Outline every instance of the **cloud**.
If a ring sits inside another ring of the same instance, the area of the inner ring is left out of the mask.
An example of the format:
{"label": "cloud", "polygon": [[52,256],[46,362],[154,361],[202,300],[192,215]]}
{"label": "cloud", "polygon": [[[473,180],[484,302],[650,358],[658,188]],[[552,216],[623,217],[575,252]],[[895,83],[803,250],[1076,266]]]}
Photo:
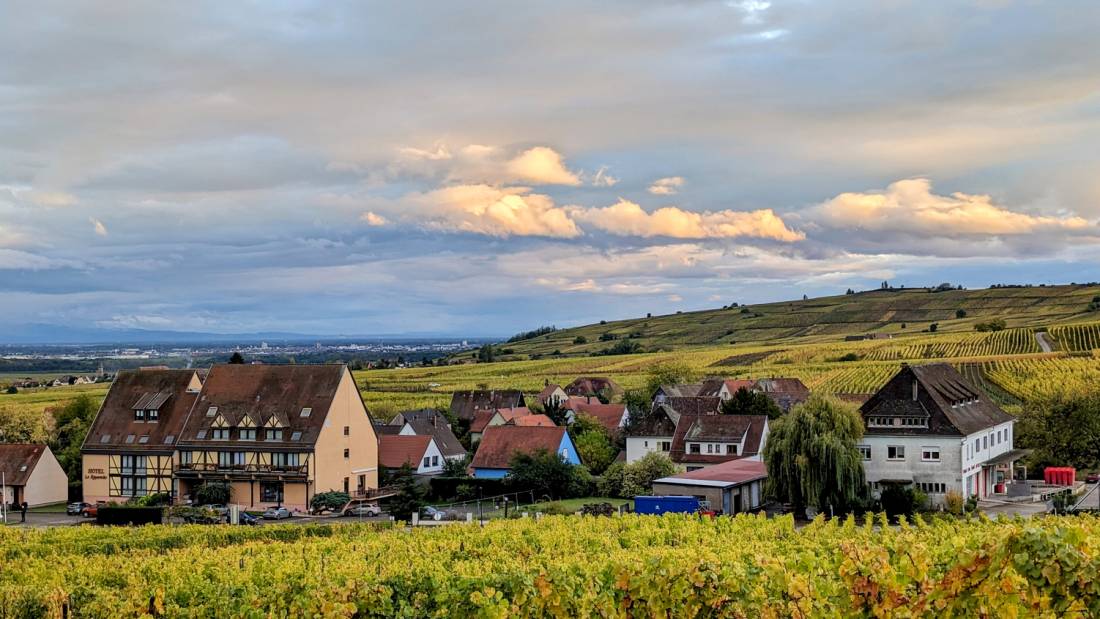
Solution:
{"label": "cloud", "polygon": [[569,238],[580,236],[581,231],[563,208],[557,207],[549,196],[532,193],[525,187],[503,188],[480,184],[445,187],[424,193],[407,196],[401,200],[404,216],[412,219],[413,223],[440,230],[468,232],[500,237],[517,236],[539,236]]}
{"label": "cloud", "polygon": [[1000,237],[1056,233],[1074,235],[1100,233],[1095,225],[1081,217],[1069,215],[1035,215],[1014,211],[994,203],[990,196],[955,192],[948,196],[934,194],[929,179],[917,178],[893,182],[883,192],[843,193],[819,205],[807,214],[824,227],[900,234],[908,236],[930,238]]}
{"label": "cloud", "polygon": [[63,207],[75,205],[79,202],[74,195],[65,192],[55,191],[43,191],[36,190],[25,193],[26,199],[35,204],[40,206],[53,207]]}
{"label": "cloud", "polygon": [[100,220],[90,216],[89,220],[92,224],[95,232],[98,236],[105,237],[109,234],[106,227]]}
{"label": "cloud", "polygon": [[646,191],[655,195],[673,195],[677,193],[679,188],[684,184],[684,178],[677,176],[675,177],[667,177],[658,179],[651,184]]}
{"label": "cloud", "polygon": [[616,204],[607,207],[586,209],[574,208],[572,212],[575,218],[588,225],[618,236],[665,237],[685,239],[732,238],[756,238],[792,242],[804,239],[804,234],[787,227],[783,220],[770,209],[747,211],[728,210],[698,213],[674,207],[659,208],[651,213],[645,211],[637,204],[621,198]]}
{"label": "cloud", "polygon": [[361,215],[360,219],[369,225],[374,227],[383,226],[389,223],[388,219],[371,211],[367,211]]}
{"label": "cloud", "polygon": [[542,185],[567,185],[574,186],[582,184],[578,175],[566,168],[562,156],[553,149],[541,146],[528,149],[507,163],[507,170],[515,180]]}
{"label": "cloud", "polygon": [[611,187],[615,185],[619,182],[619,179],[607,173],[607,166],[601,166],[593,177],[591,182],[592,186],[601,187]]}

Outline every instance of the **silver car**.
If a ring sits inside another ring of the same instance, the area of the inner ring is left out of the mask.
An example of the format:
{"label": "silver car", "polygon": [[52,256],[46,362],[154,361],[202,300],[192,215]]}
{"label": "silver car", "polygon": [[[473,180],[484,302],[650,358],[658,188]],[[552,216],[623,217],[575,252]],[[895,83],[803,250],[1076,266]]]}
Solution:
{"label": "silver car", "polygon": [[291,513],[286,507],[273,507],[263,511],[263,519],[272,519],[277,520],[291,518]]}
{"label": "silver car", "polygon": [[376,517],[380,515],[381,511],[378,505],[374,504],[362,504],[351,507],[344,511],[343,515],[351,517]]}

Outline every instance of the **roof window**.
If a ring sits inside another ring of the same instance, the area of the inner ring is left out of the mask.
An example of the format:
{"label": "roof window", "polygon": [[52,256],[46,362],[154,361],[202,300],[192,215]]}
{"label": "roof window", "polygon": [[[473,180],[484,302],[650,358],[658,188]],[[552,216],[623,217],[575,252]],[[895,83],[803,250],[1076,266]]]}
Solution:
{"label": "roof window", "polygon": [[196,434],[196,438],[199,439],[205,439],[206,435],[206,429],[201,429],[203,430],[199,430]]}
{"label": "roof window", "polygon": [[298,431],[296,431],[291,434],[291,441],[297,441],[301,440],[302,432]]}
{"label": "roof window", "polygon": [[109,434],[103,434],[100,439],[100,443],[103,444],[109,443],[111,439],[111,435]]}
{"label": "roof window", "polygon": [[305,407],[303,408],[302,408],[300,413],[300,417],[307,418],[305,417],[310,417],[312,411],[312,407]]}
{"label": "roof window", "polygon": [[207,418],[208,417],[213,417],[217,414],[218,408],[217,406],[213,406],[209,407],[206,413]]}
{"label": "roof window", "polygon": [[164,440],[164,444],[169,445],[173,444],[175,439],[174,435],[167,435]]}
{"label": "roof window", "polygon": [[149,440],[149,436],[147,435],[141,435],[143,436],[139,437],[138,442],[140,444],[147,444]]}
{"label": "roof window", "polygon": [[131,434],[130,434],[126,436],[125,443],[130,444],[134,443],[135,435]]}

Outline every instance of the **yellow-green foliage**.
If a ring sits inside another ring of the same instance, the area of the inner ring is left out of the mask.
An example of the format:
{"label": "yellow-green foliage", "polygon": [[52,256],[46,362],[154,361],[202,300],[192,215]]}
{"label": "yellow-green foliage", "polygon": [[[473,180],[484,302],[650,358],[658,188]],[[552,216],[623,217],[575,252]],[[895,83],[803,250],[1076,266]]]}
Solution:
{"label": "yellow-green foliage", "polygon": [[0,530],[0,560],[11,569],[0,570],[0,617],[174,617],[178,616],[315,617],[768,617],[1043,617],[1096,616],[1100,611],[1100,591],[1090,576],[1100,570],[1100,521],[1093,517],[1049,517],[1026,520],[945,520],[886,526],[886,522],[820,521],[798,530],[789,516],[770,520],[755,515],[713,519],[670,515],[603,518],[565,516],[493,522],[483,528],[464,524],[414,531],[348,525],[328,527],[271,526],[248,530],[224,526],[106,530],[87,527],[38,531]]}

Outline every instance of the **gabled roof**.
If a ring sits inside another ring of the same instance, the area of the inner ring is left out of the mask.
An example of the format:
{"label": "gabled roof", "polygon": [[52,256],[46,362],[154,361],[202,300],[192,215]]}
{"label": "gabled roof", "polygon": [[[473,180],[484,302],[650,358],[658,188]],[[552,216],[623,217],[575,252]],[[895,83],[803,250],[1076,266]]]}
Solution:
{"label": "gabled roof", "polygon": [[5,483],[14,486],[25,486],[42,455],[49,449],[45,444],[21,444],[0,444],[0,472],[4,473]]}
{"label": "gabled roof", "polygon": [[379,435],[378,465],[389,468],[399,468],[407,463],[415,470],[419,465],[433,440],[432,436],[422,435]]}
{"label": "gabled roof", "polygon": [[403,427],[403,426],[384,424],[374,424],[374,429],[376,436],[389,435],[399,435]]}
{"label": "gabled roof", "polygon": [[[670,457],[675,462],[704,462],[715,463],[757,455],[760,451],[767,422],[767,417],[763,415],[684,415],[680,418],[671,446]],[[741,455],[723,454],[696,454],[688,453],[687,442],[712,442],[741,443]]]}
{"label": "gabled roof", "polygon": [[564,427],[525,427],[510,425],[486,427],[470,467],[475,468],[483,468],[506,469],[510,467],[510,461],[515,453],[532,453],[540,449],[552,453],[556,453],[566,432]]}
{"label": "gabled roof", "polygon": [[762,378],[755,381],[755,388],[765,393],[770,393],[785,394],[794,398],[803,400],[809,397],[811,391],[799,378],[777,377],[770,378]]}
{"label": "gabled roof", "polygon": [[674,410],[662,404],[658,404],[651,410],[650,414],[636,424],[630,436],[645,437],[672,437],[675,433],[676,424],[680,417]]}
{"label": "gabled roof", "polygon": [[659,388],[659,394],[663,394],[666,398],[685,397],[695,397],[699,395],[703,388],[702,383],[685,383],[681,384],[675,384],[661,385]]}
{"label": "gabled roof", "polygon": [[765,462],[743,459],[736,459],[702,468],[697,470],[655,480],[655,483],[662,483],[695,486],[718,487],[722,488],[741,485],[747,483],[767,478],[767,468]]}
{"label": "gabled roof", "polygon": [[929,428],[867,428],[867,433],[969,435],[1012,420],[1014,418],[994,404],[982,390],[973,386],[950,364],[937,363],[919,366],[905,366],[860,408],[864,418],[872,416],[927,416]]}
{"label": "gabled roof", "polygon": [[[230,444],[236,447],[260,445],[266,448],[311,446],[317,440],[326,420],[329,409],[347,369],[344,364],[309,365],[225,364],[212,367],[183,429],[181,443],[192,446]],[[258,430],[257,442],[238,442],[231,431],[231,441],[212,441],[209,429],[218,415],[234,426],[246,416],[250,416]],[[265,441],[267,428],[282,428],[282,441]],[[204,438],[198,437],[205,430]],[[304,417],[304,409],[310,409]],[[214,415],[209,414],[213,407]]]}
{"label": "gabled roof", "polygon": [[596,396],[602,393],[613,395],[617,395],[623,393],[623,388],[610,378],[602,377],[578,377],[563,389],[568,396]]}
{"label": "gabled roof", "polygon": [[606,429],[612,433],[619,431],[626,411],[626,404],[604,404],[597,402],[592,402],[584,398],[571,397],[567,405],[576,415],[585,414],[593,417]]}
{"label": "gabled roof", "polygon": [[[197,390],[189,390],[190,386],[199,387],[198,376],[194,370],[174,369],[140,369],[120,371],[111,386],[87,434],[82,448],[83,452],[131,451],[171,452],[175,450],[188,414],[198,395]],[[136,420],[135,410],[157,410],[157,421],[153,423]],[[135,408],[141,402],[142,409]],[[155,403],[156,407],[148,406]]]}
{"label": "gabled roof", "polygon": [[455,435],[445,417],[438,411],[434,409],[420,409],[397,414],[389,423],[396,424],[400,428],[407,423],[416,435],[428,435],[433,437],[442,454],[446,457],[450,457],[467,454],[465,450]]}
{"label": "gabled roof", "polygon": [[710,378],[701,382],[699,390],[695,395],[717,397],[721,392],[723,385],[732,396],[739,388],[753,389],[757,381],[748,379],[736,379]]}
{"label": "gabled roof", "polygon": [[538,395],[538,401],[543,402],[548,398],[557,390],[562,389],[559,385],[552,383],[546,385],[543,389]]}
{"label": "gabled roof", "polygon": [[680,415],[693,415],[718,414],[721,408],[721,399],[717,397],[691,396],[684,397],[667,397],[663,403],[666,407],[670,408]]}
{"label": "gabled roof", "polygon": [[511,419],[507,421],[505,425],[510,425],[526,427],[553,427],[557,425],[548,416],[541,414],[529,414],[527,415],[515,416]]}
{"label": "gabled roof", "polygon": [[522,392],[517,390],[465,390],[452,393],[452,400],[450,406],[450,412],[458,419],[469,421],[473,420],[477,411],[484,410],[490,410],[498,408],[509,408],[526,406]]}

